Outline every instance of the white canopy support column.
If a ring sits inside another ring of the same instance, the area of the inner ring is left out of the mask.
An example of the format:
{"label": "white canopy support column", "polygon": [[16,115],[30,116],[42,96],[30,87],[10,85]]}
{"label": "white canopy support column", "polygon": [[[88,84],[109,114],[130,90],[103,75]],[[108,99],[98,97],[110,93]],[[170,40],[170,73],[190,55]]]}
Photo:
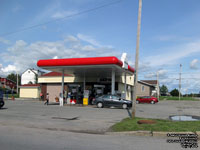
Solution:
{"label": "white canopy support column", "polygon": [[84,70],[84,74],[83,83],[83,91],[85,92],[86,79],[85,76],[85,72]]}
{"label": "white canopy support column", "polygon": [[64,70],[62,70],[62,85],[61,92],[59,100],[60,104],[60,106],[63,106],[63,102],[64,96],[63,98],[64,94],[63,96],[64,86]]}
{"label": "white canopy support column", "polygon": [[111,94],[113,94],[114,96],[115,92],[115,71],[116,70],[112,69],[112,81],[111,85],[112,83],[111,88]]}
{"label": "white canopy support column", "polygon": [[126,100],[126,94],[127,96],[126,92],[127,94],[127,89],[126,78],[126,74],[125,72],[124,79],[124,90],[125,94],[124,97]]}

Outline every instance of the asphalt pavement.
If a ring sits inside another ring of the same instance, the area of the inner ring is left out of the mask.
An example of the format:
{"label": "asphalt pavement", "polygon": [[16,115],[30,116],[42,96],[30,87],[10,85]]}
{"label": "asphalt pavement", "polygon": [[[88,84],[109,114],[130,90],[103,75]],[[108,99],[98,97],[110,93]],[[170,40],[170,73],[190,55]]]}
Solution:
{"label": "asphalt pavement", "polygon": [[[0,131],[1,135],[0,140],[1,149],[8,150],[17,149],[15,150],[34,149],[88,149],[86,150],[95,149],[135,149],[139,150],[148,149],[171,149],[181,149],[180,143],[167,143],[166,138],[154,137],[130,136],[120,135],[105,135],[104,133],[115,123],[120,121],[124,118],[128,117],[127,111],[122,109],[112,108],[81,107],[69,106],[60,107],[59,105],[53,105],[45,106],[42,101],[29,100],[31,101],[21,100],[10,101],[5,101],[5,105],[3,109],[0,109]],[[136,116],[140,117],[153,118],[168,119],[170,115],[193,115],[200,116],[200,101],[194,101],[191,102],[187,101],[180,102],[174,101],[162,101],[154,105],[152,104],[137,104],[136,111]]]}
{"label": "asphalt pavement", "polygon": [[76,133],[65,131],[56,131],[40,129],[9,126],[0,126],[0,131],[1,135],[0,142],[0,149],[5,150],[148,150],[177,150],[182,149],[179,143],[167,143],[165,138],[161,138],[148,137],[138,136],[122,136],[106,135],[90,134],[80,133]]}

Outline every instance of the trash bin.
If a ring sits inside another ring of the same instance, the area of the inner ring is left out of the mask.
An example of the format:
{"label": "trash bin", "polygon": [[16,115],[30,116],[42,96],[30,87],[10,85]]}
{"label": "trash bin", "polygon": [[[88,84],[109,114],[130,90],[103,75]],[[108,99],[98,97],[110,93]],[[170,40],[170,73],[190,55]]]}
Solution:
{"label": "trash bin", "polygon": [[88,105],[88,98],[83,98],[83,105]]}

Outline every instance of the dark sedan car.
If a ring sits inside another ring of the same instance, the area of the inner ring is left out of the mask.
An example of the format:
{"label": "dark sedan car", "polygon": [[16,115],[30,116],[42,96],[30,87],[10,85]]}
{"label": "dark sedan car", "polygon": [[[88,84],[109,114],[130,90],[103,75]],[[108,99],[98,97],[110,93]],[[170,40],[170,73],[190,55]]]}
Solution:
{"label": "dark sedan car", "polygon": [[110,106],[108,107],[112,106],[117,107],[122,107],[124,109],[128,109],[126,108],[132,107],[132,102],[128,100],[121,99],[119,96],[115,95],[103,95],[99,97],[97,97],[94,101],[94,105],[95,103],[98,108],[103,108],[105,106]]}
{"label": "dark sedan car", "polygon": [[3,93],[4,92],[0,91],[0,107],[1,109],[4,105],[3,97]]}

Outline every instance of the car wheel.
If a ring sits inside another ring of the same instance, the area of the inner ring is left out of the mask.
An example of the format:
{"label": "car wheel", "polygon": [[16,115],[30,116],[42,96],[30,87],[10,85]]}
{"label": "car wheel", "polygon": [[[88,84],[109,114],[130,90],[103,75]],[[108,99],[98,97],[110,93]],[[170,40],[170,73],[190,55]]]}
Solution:
{"label": "car wheel", "polygon": [[103,104],[104,103],[100,102],[98,103],[97,104],[98,109],[99,108],[103,108]]}
{"label": "car wheel", "polygon": [[0,101],[0,108],[4,106],[4,101]]}
{"label": "car wheel", "polygon": [[151,101],[151,104],[155,104],[155,101]]}
{"label": "car wheel", "polygon": [[136,104],[139,104],[139,102],[140,101],[136,100]]}
{"label": "car wheel", "polygon": [[122,107],[123,109],[127,109],[128,105],[127,104],[123,104]]}

